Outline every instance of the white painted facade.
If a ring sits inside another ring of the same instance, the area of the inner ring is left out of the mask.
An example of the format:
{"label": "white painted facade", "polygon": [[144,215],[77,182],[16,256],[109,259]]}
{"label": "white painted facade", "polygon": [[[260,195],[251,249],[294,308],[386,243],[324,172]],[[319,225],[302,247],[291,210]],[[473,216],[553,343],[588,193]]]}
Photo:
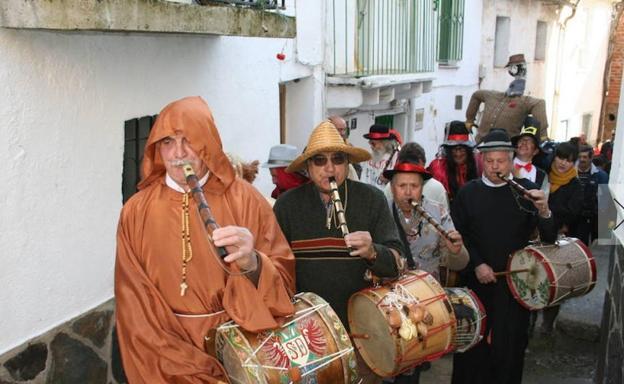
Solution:
{"label": "white painted facade", "polygon": [[[327,114],[336,114],[344,116],[348,120],[357,119],[357,128],[351,131],[349,141],[354,145],[368,149],[369,145],[363,136],[378,116],[394,115],[394,128],[399,131],[405,142],[416,141],[426,149],[428,162],[434,158],[439,146],[444,140],[445,124],[452,120],[464,120],[465,110],[470,96],[478,87],[478,74],[480,54],[481,18],[482,13],[481,0],[467,0],[464,12],[463,58],[454,66],[435,65],[432,71],[412,74],[394,75],[380,75],[357,78],[344,75],[328,78],[326,82],[326,96]],[[326,36],[326,68],[331,68],[338,73],[354,69],[355,48],[351,42],[357,40],[354,36],[355,21],[354,6],[355,2],[341,0],[336,2],[336,20],[346,19],[346,29],[344,23],[336,29],[336,36]],[[458,94],[462,98],[461,109],[455,109],[455,98]],[[334,15],[328,5],[326,13],[328,19]],[[332,44],[335,39],[338,48],[334,57]],[[327,28],[326,33],[334,33]]]}
{"label": "white painted facade", "polygon": [[[589,119],[587,131],[588,142],[594,145],[597,137],[602,100],[604,71],[608,48],[609,30],[611,22],[611,0],[591,0],[581,2],[574,15],[567,23],[565,29],[556,28],[554,35],[558,35],[556,40],[560,42],[561,57],[559,65],[552,70],[547,79],[549,90],[546,95],[547,101],[551,106],[551,113],[552,127],[550,131],[553,138],[558,141],[565,140],[583,133],[583,118]],[[561,18],[566,17],[572,13],[569,8],[562,13]]]}
{"label": "white painted facade", "polygon": [[[317,38],[302,30],[296,45],[292,39],[277,39],[155,34],[65,33],[0,29],[0,130],[4,139],[0,145],[0,172],[5,180],[1,186],[0,247],[3,251],[0,272],[0,309],[0,354],[112,298],[116,226],[122,203],[121,186],[125,120],[157,113],[169,102],[190,95],[200,95],[208,102],[214,114],[225,148],[248,160],[266,161],[270,146],[279,144],[279,83],[299,77],[315,78],[314,68],[297,64],[293,59],[295,51],[309,63],[320,62],[314,48]],[[322,116],[322,93],[317,91],[307,98],[308,104],[293,109],[299,113],[308,112],[306,128]],[[264,194],[273,189],[268,171],[262,168],[255,184]],[[284,51],[287,56],[285,61],[276,60],[276,54]]]}
{"label": "white painted facade", "polygon": [[[604,67],[606,59],[612,0],[596,0],[582,1],[571,18],[565,22],[572,13],[572,7],[541,1],[483,0],[483,33],[481,39],[481,88],[504,91],[513,79],[502,66],[494,66],[497,17],[509,17],[508,43],[504,57],[521,52],[526,56],[528,72],[525,94],[545,99],[549,125],[549,136],[558,141],[563,141],[582,133],[583,115],[591,115],[588,132],[588,141],[593,142],[597,135],[600,110]],[[545,56],[544,60],[536,60],[537,21],[546,22],[547,30]]]}

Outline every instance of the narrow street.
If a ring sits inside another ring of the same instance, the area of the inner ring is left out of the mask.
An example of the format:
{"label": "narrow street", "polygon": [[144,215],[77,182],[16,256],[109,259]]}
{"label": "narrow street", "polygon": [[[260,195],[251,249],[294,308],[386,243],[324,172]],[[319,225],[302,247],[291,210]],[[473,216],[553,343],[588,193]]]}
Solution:
{"label": "narrow street", "polygon": [[[523,384],[590,384],[594,382],[599,346],[599,334],[609,261],[609,248],[605,246],[593,246],[592,251],[596,262],[598,274],[596,287],[588,295],[570,300],[564,303],[559,316],[554,334],[549,336],[542,336],[539,332],[539,320],[525,356],[525,362]],[[445,384],[451,382],[452,366],[452,355],[448,355],[433,363],[431,369],[421,374],[421,384]]]}

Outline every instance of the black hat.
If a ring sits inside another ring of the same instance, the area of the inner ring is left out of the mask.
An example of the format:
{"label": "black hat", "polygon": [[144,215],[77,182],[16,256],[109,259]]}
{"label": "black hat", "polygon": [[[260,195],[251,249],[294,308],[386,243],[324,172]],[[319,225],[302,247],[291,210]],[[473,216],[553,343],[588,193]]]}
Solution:
{"label": "black hat", "polygon": [[477,147],[480,152],[501,151],[514,151],[514,147],[511,142],[508,134],[506,130],[501,128],[492,128],[483,138],[481,142]]}
{"label": "black hat", "polygon": [[517,143],[522,136],[528,136],[532,138],[534,142],[537,149],[541,150],[541,143],[539,137],[539,133],[541,124],[536,118],[529,114],[525,118],[522,130],[519,134],[511,138],[511,141],[514,147],[517,147]]}
{"label": "black hat", "polygon": [[390,133],[390,128],[382,125],[374,124],[369,129],[369,133],[362,136],[365,138],[371,140],[385,140],[394,139],[395,136]]}
{"label": "black hat", "polygon": [[397,173],[417,173],[422,176],[423,180],[427,180],[431,178],[432,174],[425,169],[422,165],[418,164],[408,161],[402,162],[397,162],[392,170],[385,170],[383,173],[383,177],[389,180]]}
{"label": "black hat", "polygon": [[475,142],[470,138],[470,132],[463,121],[452,121],[449,123],[449,128],[447,138],[442,145],[448,147],[461,145],[466,146],[472,148],[475,146]]}

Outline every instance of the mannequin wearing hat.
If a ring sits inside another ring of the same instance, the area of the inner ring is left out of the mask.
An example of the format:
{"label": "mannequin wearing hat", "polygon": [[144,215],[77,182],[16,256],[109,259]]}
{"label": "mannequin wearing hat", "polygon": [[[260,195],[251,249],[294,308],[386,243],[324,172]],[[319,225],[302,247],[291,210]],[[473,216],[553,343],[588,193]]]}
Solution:
{"label": "mannequin wearing hat", "polygon": [[[298,292],[313,292],[324,298],[333,308],[344,325],[348,328],[347,303],[353,293],[371,286],[372,282],[365,280],[367,269],[379,277],[398,277],[402,255],[402,244],[383,193],[376,188],[367,184],[347,179],[348,162],[363,162],[371,158],[366,150],[345,144],[332,122],[327,121],[318,125],[310,135],[306,149],[287,167],[287,173],[307,169],[311,182],[288,191],[275,202],[274,211],[280,226],[295,255],[296,263],[296,287]],[[350,234],[343,237],[335,208],[330,196],[330,177],[335,178]],[[363,362],[359,367],[362,375],[370,374]]]}
{"label": "mannequin wearing hat", "polygon": [[481,178],[469,181],[458,193],[453,203],[452,216],[455,226],[462,236],[471,260],[462,274],[462,281],[475,292],[485,307],[487,319],[486,337],[473,348],[461,354],[454,354],[452,384],[477,383],[482,384],[497,383],[520,384],[522,380],[524,355],[528,342],[529,312],[514,299],[505,279],[493,274],[507,270],[508,255],[527,246],[536,228],[543,242],[554,242],[557,236],[554,219],[549,209],[546,195],[527,179],[514,179],[527,189],[530,199],[525,198],[497,176],[511,177],[513,166],[513,146],[507,132],[503,129],[492,129],[477,147],[483,154],[483,174]]}
{"label": "mannequin wearing hat", "polygon": [[369,144],[372,152],[372,158],[366,162],[362,163],[361,181],[374,186],[383,191],[384,186],[389,182],[383,176],[383,172],[388,169],[391,169],[396,161],[396,157],[400,148],[399,138],[397,136],[396,131],[392,130],[388,127],[376,124],[369,127],[369,133],[363,135],[363,137],[369,140]]}
{"label": "mannequin wearing hat", "polygon": [[460,121],[451,121],[448,126],[448,133],[447,138],[442,145],[444,155],[436,158],[429,165],[428,170],[436,180],[443,184],[448,194],[449,200],[453,199],[459,189],[468,181],[479,177],[481,173],[480,169],[473,153],[475,143],[470,137],[469,132],[464,123]]}
{"label": "mannequin wearing hat", "polygon": [[514,177],[521,178],[525,178],[534,183],[548,196],[550,186],[548,176],[544,170],[533,164],[533,158],[542,153],[540,145],[540,140],[538,136],[539,132],[539,122],[531,115],[525,117],[524,126],[519,135],[515,136],[511,138],[512,143],[515,148],[514,169]]}
{"label": "mannequin wearing hat", "polygon": [[523,54],[515,54],[510,57],[506,67],[514,78],[507,91],[503,92],[492,90],[479,90],[473,93],[466,110],[466,123],[469,128],[475,125],[477,114],[481,105],[485,105],[480,120],[477,130],[477,142],[494,127],[506,129],[510,136],[518,135],[523,125],[524,118],[530,113],[539,121],[540,129],[539,136],[541,140],[546,139],[548,125],[544,99],[524,95],[524,89],[526,73],[526,62]]}

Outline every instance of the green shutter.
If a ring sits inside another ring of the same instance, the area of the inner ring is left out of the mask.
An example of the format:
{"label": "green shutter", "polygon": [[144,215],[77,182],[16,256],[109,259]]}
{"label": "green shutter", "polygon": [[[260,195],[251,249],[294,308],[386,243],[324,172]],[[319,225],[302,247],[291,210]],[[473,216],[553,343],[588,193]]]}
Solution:
{"label": "green shutter", "polygon": [[450,63],[458,61],[462,59],[463,49],[463,35],[464,13],[464,0],[440,0],[438,34],[438,61],[442,63]]}

